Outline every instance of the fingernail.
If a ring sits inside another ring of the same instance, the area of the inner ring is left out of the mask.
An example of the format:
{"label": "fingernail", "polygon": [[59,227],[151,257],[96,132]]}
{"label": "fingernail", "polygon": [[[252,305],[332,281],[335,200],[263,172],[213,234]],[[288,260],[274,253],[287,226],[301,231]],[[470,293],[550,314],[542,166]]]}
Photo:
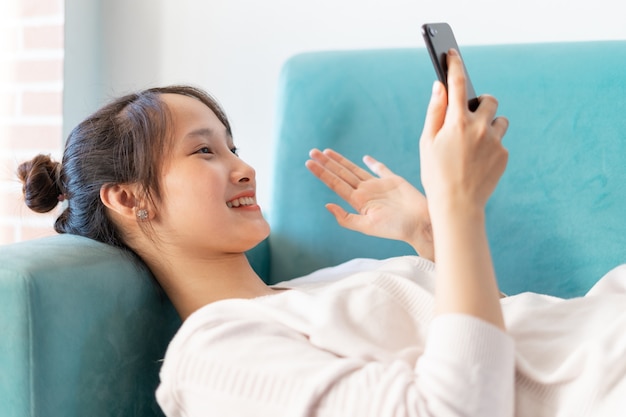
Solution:
{"label": "fingernail", "polygon": [[441,88],[441,83],[438,81],[434,81],[432,88],[432,95],[435,96],[439,95]]}
{"label": "fingernail", "polygon": [[457,49],[452,48],[448,51],[449,55],[455,56],[459,56],[458,51],[455,50]]}

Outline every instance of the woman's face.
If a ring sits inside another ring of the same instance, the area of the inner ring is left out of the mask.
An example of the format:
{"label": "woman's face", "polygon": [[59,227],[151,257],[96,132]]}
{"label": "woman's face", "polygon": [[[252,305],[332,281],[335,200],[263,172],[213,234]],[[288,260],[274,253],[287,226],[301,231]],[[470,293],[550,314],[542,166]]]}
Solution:
{"label": "woman's face", "polygon": [[255,170],[237,156],[234,144],[225,127],[208,107],[195,98],[176,94],[163,94],[162,99],[170,110],[173,120],[173,144],[170,155],[166,155],[162,177],[162,199],[156,210],[156,216],[152,221],[160,241],[193,256],[210,257],[243,252],[252,248],[269,235],[269,228],[256,201]]}

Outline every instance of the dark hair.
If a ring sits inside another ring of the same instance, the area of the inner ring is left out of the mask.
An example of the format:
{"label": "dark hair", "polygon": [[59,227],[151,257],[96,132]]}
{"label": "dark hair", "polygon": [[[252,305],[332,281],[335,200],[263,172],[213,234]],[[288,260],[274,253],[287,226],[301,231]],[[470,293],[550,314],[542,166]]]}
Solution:
{"label": "dark hair", "polygon": [[27,206],[33,210],[42,213],[52,211],[60,201],[67,200],[67,205],[53,226],[57,232],[80,235],[118,247],[130,250],[124,242],[123,236],[108,216],[100,197],[100,189],[107,184],[138,184],[147,198],[153,201],[160,198],[160,187],[159,176],[170,141],[170,112],[160,96],[167,93],[184,95],[198,99],[213,111],[226,128],[230,136],[231,130],[227,117],[215,99],[200,89],[189,86],[171,86],[159,88],[153,88],[124,96],[104,106],[79,124],[70,134],[66,142],[62,163],[52,161],[50,156],[40,155],[18,166],[18,175],[23,185],[23,193]]}

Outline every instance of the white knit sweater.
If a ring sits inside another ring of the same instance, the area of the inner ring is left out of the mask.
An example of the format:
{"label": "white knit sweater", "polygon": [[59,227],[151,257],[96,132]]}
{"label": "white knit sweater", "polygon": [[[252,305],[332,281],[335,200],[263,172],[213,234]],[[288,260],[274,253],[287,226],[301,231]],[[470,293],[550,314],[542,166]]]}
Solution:
{"label": "white knit sweater", "polygon": [[400,257],[384,261],[358,260],[283,284],[293,289],[253,300],[225,300],[208,305],[189,316],[171,343],[163,364],[157,398],[167,417],[182,416],[273,416],[377,417],[394,416],[622,416],[626,407],[626,286],[618,275],[626,276],[626,270],[615,270],[595,287],[588,297],[568,301],[526,293],[502,300],[510,337],[482,320],[460,315],[432,316],[434,265],[418,257]]}

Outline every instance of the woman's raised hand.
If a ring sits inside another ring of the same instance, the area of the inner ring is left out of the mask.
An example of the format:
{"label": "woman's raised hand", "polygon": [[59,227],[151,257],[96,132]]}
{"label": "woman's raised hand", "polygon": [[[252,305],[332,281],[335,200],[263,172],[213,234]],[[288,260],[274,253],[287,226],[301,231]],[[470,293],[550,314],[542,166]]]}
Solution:
{"label": "woman's raised hand", "polygon": [[497,100],[493,96],[481,95],[479,108],[474,113],[468,109],[465,82],[465,75],[460,57],[456,51],[451,50],[448,55],[448,63],[449,69],[447,98],[444,85],[437,81],[433,87],[433,94],[428,108],[420,143],[421,178],[432,212],[441,204],[463,205],[471,209],[483,209],[505,169],[509,153],[502,145],[501,141],[508,127],[508,120],[503,117],[495,117],[498,106]]}
{"label": "woman's raised hand", "polygon": [[363,162],[375,175],[361,168],[340,154],[330,149],[322,151],[314,148],[310,153],[310,159],[306,163],[307,168],[326,185],[355,209],[358,213],[349,213],[337,204],[330,203],[325,206],[335,217],[338,223],[343,227],[369,235],[408,242],[423,257],[434,260],[433,244],[427,203],[424,195],[403,178],[395,174],[382,163],[369,156],[363,157]]}

